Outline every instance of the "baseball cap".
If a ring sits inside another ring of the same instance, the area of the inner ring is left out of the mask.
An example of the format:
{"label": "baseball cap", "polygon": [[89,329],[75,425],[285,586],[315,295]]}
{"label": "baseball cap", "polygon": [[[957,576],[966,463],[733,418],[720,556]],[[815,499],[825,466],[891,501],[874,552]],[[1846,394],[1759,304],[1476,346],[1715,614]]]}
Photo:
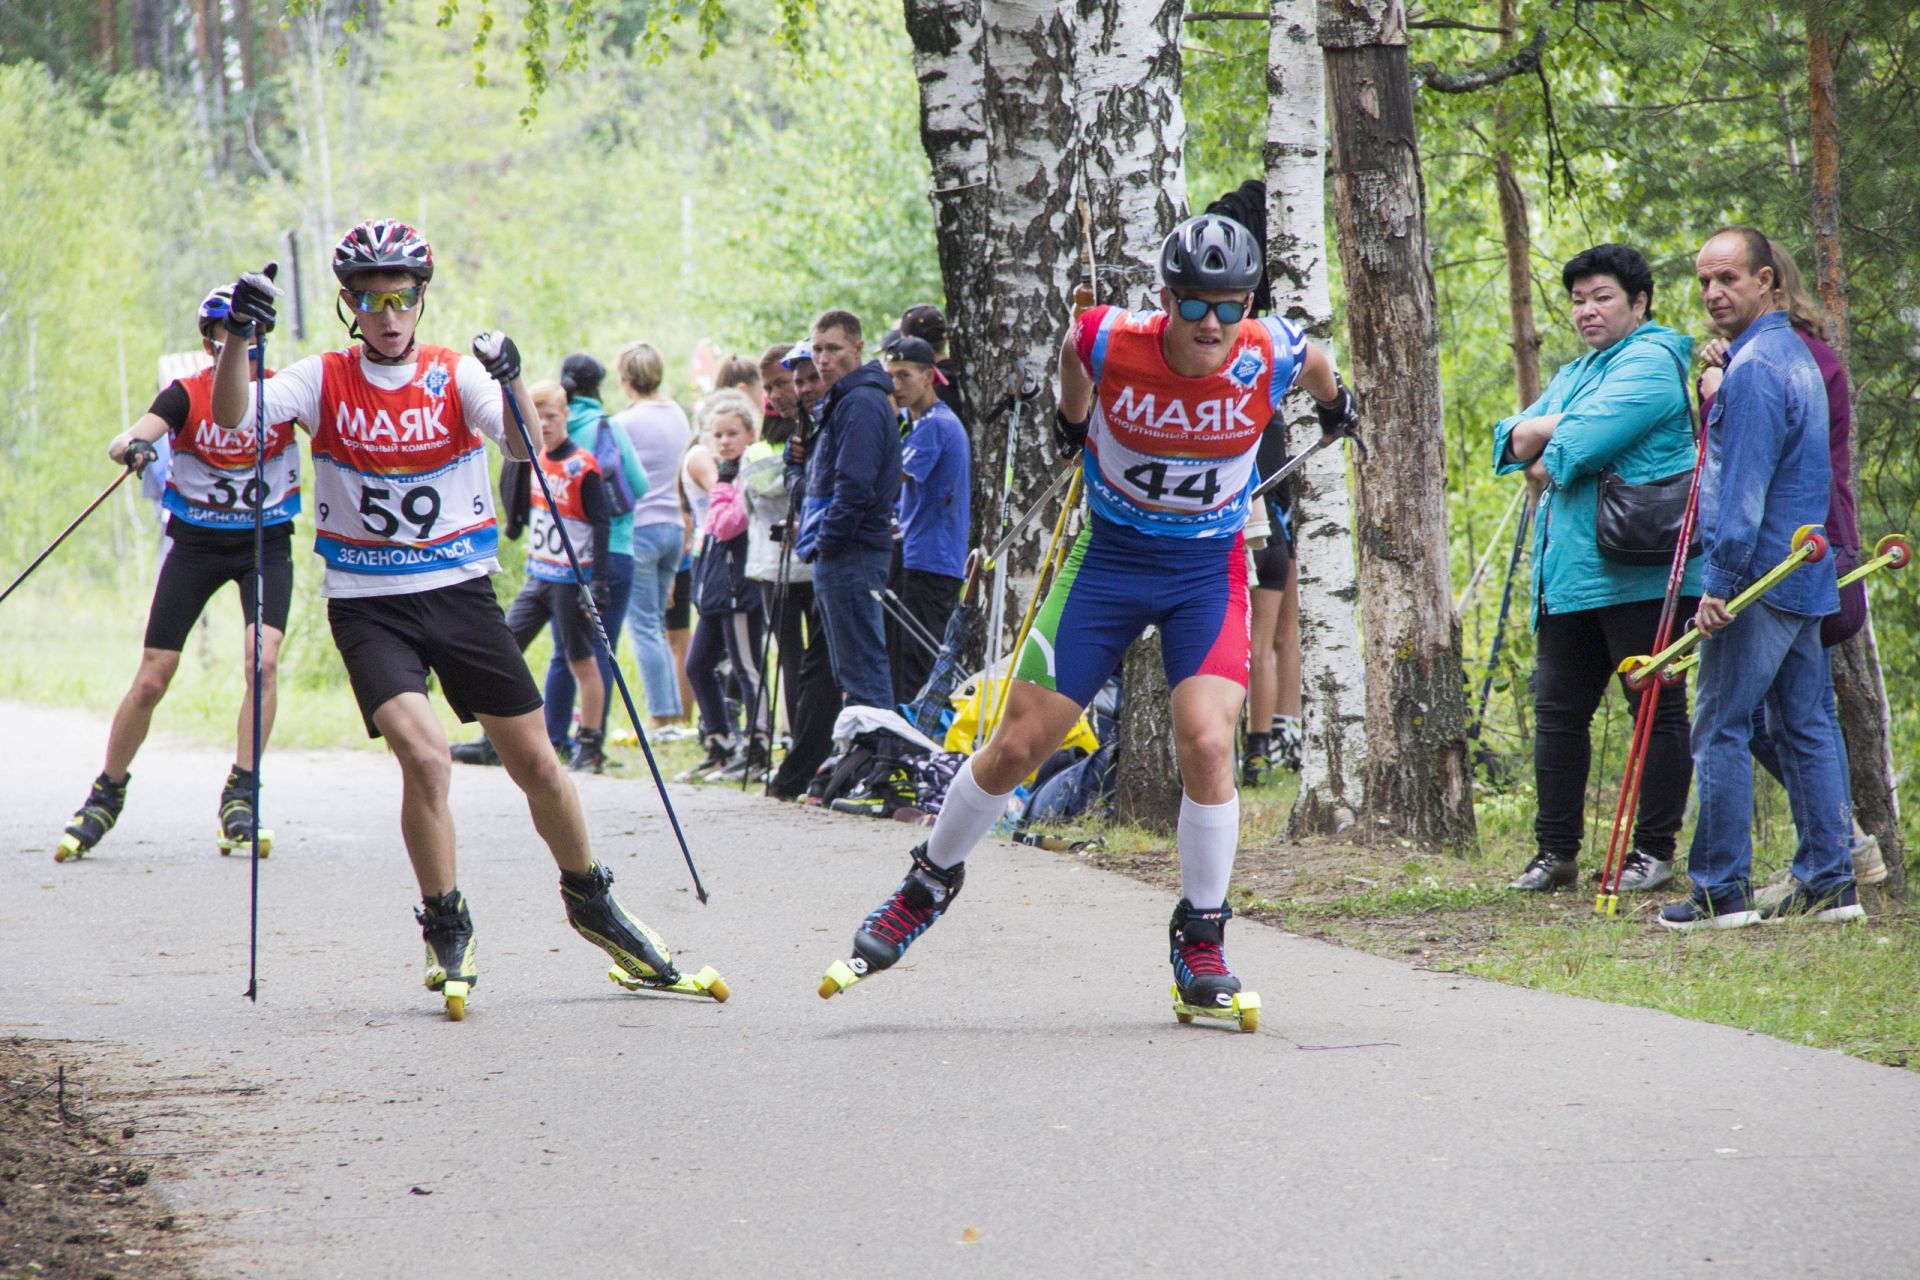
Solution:
{"label": "baseball cap", "polygon": [[902,334],[924,340],[935,347],[945,342],[949,335],[948,322],[940,309],[930,304],[916,304],[907,308],[900,318],[899,327]]}
{"label": "baseball cap", "polygon": [[937,368],[937,357],[932,345],[921,337],[897,336],[883,348],[883,359],[888,362],[908,362],[922,365],[934,370],[937,384],[946,385],[948,381],[945,374]]}
{"label": "baseball cap", "polygon": [[805,338],[794,344],[791,348],[779,361],[781,366],[790,370],[801,361],[811,361],[814,357],[810,338]]}

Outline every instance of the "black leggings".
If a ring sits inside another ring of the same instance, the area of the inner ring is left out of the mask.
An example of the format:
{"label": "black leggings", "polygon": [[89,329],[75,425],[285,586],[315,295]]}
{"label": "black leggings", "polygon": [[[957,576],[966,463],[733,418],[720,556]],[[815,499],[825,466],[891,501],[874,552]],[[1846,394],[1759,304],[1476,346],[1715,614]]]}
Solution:
{"label": "black leggings", "polygon": [[769,731],[769,707],[758,704],[761,685],[759,668],[764,620],[757,601],[752,609],[699,614],[685,662],[685,671],[699,707],[701,735],[731,735],[733,726],[729,723],[718,666],[723,657],[730,662],[734,687],[753,723],[748,728],[765,736]]}
{"label": "black leggings", "polygon": [[[1536,633],[1536,664],[1531,679],[1537,724],[1534,751],[1538,808],[1535,822],[1537,851],[1564,857],[1577,857],[1583,842],[1583,815],[1591,755],[1590,726],[1608,683],[1623,658],[1650,653],[1662,603],[1657,598],[1541,617]],[[1672,859],[1692,774],[1686,692],[1683,686],[1662,690],[1649,739],[1634,831],[1634,847],[1661,859]],[[1640,695],[1620,680],[1629,712],[1620,739],[1629,744]],[[1679,600],[1674,635],[1697,607],[1697,598]],[[1614,801],[1602,800],[1600,819],[1609,822]]]}

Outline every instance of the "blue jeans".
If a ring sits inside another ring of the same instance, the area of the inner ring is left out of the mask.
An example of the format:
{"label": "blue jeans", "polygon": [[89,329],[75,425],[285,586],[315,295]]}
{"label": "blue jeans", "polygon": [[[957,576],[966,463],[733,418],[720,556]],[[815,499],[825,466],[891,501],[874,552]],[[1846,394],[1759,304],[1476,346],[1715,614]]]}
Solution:
{"label": "blue jeans", "polygon": [[[557,635],[553,654],[546,676],[544,689],[546,726],[549,739],[557,744],[565,742],[569,736],[576,684]],[[629,555],[610,552],[604,569],[609,587],[607,611],[602,620],[607,631],[609,644],[616,653],[633,578],[633,562]],[[605,692],[602,723],[593,727],[604,733],[618,695],[612,676],[612,664],[607,653],[602,651],[596,640],[595,653]],[[604,571],[596,565],[595,573]]]}
{"label": "blue jeans", "polygon": [[1759,710],[1786,787],[1799,840],[1791,874],[1819,896],[1835,893],[1851,884],[1851,818],[1843,760],[1844,749],[1835,714],[1830,669],[1820,638],[1821,619],[1779,611],[1761,601],[1740,614],[1724,631],[1702,643],[1691,738],[1700,807],[1688,860],[1694,900],[1720,911],[1744,909],[1751,896],[1753,795],[1752,738],[1754,714]]}
{"label": "blue jeans", "polygon": [[830,661],[835,682],[847,704],[894,709],[882,605],[871,593],[887,589],[891,567],[891,549],[851,546],[817,558],[813,565],[815,598],[824,620]]}
{"label": "blue jeans", "polygon": [[633,580],[626,613],[628,630],[632,635],[649,716],[673,721],[683,715],[673,654],[665,633],[666,605],[683,552],[683,529],[678,523],[659,523],[635,527],[633,535]]}

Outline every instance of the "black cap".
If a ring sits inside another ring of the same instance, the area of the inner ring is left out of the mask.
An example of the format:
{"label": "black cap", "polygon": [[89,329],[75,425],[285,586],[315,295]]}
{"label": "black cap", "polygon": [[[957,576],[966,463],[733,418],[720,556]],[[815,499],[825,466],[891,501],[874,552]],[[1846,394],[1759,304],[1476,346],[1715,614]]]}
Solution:
{"label": "black cap", "polygon": [[889,362],[910,362],[931,366],[937,364],[937,356],[931,344],[919,337],[896,336],[883,347],[883,359]]}
{"label": "black cap", "polygon": [[949,335],[948,322],[940,309],[930,304],[917,304],[907,308],[901,317],[899,327],[902,334],[924,340],[936,348],[947,342]]}
{"label": "black cap", "polygon": [[565,358],[561,366],[560,381],[562,387],[570,397],[599,399],[606,372],[598,360],[589,354],[577,353]]}

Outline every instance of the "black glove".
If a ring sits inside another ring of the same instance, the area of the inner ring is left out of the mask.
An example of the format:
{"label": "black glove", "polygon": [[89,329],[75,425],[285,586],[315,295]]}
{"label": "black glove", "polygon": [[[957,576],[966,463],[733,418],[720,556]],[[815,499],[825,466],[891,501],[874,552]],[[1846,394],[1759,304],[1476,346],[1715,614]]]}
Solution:
{"label": "black glove", "polygon": [[123,454],[123,463],[130,470],[136,474],[143,472],[145,467],[158,459],[157,447],[150,441],[136,438],[129,442]]}
{"label": "black glove", "polygon": [[1069,420],[1063,412],[1056,410],[1052,433],[1057,455],[1061,462],[1070,461],[1084,448],[1088,432],[1090,416],[1077,422]]}
{"label": "black glove", "polygon": [[260,271],[243,274],[234,285],[229,312],[223,323],[228,332],[240,337],[251,337],[258,327],[270,333],[276,321],[275,299],[280,293],[274,283],[277,272],[277,262],[270,262]]}
{"label": "black glove", "polygon": [[609,616],[611,587],[609,581],[603,576],[595,576],[588,581],[588,592],[594,609],[604,621]]}
{"label": "black glove", "polygon": [[1324,435],[1334,437],[1345,437],[1357,439],[1356,429],[1359,421],[1357,404],[1351,392],[1336,372],[1336,395],[1330,402],[1315,401],[1315,409]]}
{"label": "black glove", "polygon": [[740,469],[740,459],[721,459],[717,465],[717,479],[721,482],[732,483],[737,479]]}
{"label": "black glove", "polygon": [[519,377],[521,372],[520,355],[513,341],[501,331],[493,330],[477,335],[472,344],[473,354],[481,361],[488,374],[497,381],[507,383]]}

